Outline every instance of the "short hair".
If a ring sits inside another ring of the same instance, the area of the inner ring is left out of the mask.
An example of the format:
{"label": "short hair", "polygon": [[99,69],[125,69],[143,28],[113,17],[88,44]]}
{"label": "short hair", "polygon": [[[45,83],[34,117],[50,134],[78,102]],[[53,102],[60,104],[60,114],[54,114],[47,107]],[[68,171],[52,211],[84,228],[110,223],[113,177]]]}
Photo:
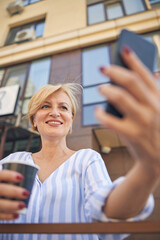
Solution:
{"label": "short hair", "polygon": [[47,97],[51,95],[51,94],[60,90],[64,91],[68,96],[71,102],[72,106],[72,110],[73,120],[75,116],[77,111],[78,105],[77,94],[82,90],[82,86],[80,84],[76,83],[64,83],[66,84],[50,85],[52,84],[45,85],[38,90],[32,97],[28,105],[28,109],[27,116],[29,119],[31,126],[32,130],[37,131],[37,129],[34,125],[33,120],[35,114],[40,108],[43,103]]}

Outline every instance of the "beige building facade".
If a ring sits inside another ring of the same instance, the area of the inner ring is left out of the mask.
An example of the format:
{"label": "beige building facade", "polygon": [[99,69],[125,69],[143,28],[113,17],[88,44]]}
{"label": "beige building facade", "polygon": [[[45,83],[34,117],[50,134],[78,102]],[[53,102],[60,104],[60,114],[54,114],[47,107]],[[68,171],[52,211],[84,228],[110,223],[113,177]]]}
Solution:
{"label": "beige building facade", "polygon": [[[130,15],[116,19],[88,26],[87,23],[87,4],[85,0],[70,0],[66,2],[65,0],[56,1],[50,0],[43,0],[39,2],[25,6],[23,12],[10,17],[5,7],[12,1],[9,0],[1,0],[0,16],[1,20],[0,23],[1,31],[0,48],[1,46],[0,57],[0,66],[5,66],[18,63],[46,56],[76,49],[80,49],[89,46],[114,40],[116,40],[122,28],[127,28],[138,33],[145,33],[159,30],[160,24],[160,12],[159,8],[152,9],[148,1],[145,1],[147,7],[147,11]],[[14,27],[26,24],[26,23],[35,21],[45,19],[45,29],[42,37],[31,42],[28,42],[24,44],[14,44],[10,46],[4,47],[5,42],[10,29]]]}

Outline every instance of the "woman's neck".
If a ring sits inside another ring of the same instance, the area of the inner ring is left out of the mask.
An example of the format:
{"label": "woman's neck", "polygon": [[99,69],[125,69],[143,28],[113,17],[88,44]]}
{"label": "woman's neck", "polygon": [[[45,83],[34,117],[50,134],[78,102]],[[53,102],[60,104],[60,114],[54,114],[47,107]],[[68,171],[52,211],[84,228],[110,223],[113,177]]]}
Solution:
{"label": "woman's neck", "polygon": [[50,162],[54,160],[56,161],[56,159],[63,158],[67,157],[68,155],[72,155],[74,152],[67,147],[66,142],[65,140],[58,140],[54,141],[42,140],[42,147],[40,151],[35,154],[36,158],[37,156],[39,160],[40,161],[44,159],[46,160],[44,161]]}
{"label": "woman's neck", "polygon": [[32,157],[36,165],[37,164],[40,168],[40,169],[38,173],[39,178],[41,182],[44,182],[45,179],[50,176],[50,174],[56,170],[61,165],[75,153],[76,152],[72,150],[67,147],[66,144],[65,144],[61,142],[49,142],[44,144],[44,142],[42,142],[42,148],[39,152],[32,154]]}

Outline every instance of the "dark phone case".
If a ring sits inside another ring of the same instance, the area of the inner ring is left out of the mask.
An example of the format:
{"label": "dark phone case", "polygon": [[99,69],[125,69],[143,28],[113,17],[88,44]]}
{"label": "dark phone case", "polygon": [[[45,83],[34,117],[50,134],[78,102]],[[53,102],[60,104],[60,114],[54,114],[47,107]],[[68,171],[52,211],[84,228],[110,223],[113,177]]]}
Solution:
{"label": "dark phone case", "polygon": [[[139,58],[149,70],[153,73],[156,60],[156,47],[153,43],[146,40],[137,34],[132,32],[125,29],[123,30],[122,30],[117,43],[117,49],[114,60],[114,64],[127,68],[128,68],[123,61],[120,54],[124,46],[127,46],[133,50]],[[114,115],[120,118],[124,117],[123,116],[113,105],[108,102],[107,105],[106,111],[109,113]],[[113,84],[114,84],[112,81],[110,82]]]}

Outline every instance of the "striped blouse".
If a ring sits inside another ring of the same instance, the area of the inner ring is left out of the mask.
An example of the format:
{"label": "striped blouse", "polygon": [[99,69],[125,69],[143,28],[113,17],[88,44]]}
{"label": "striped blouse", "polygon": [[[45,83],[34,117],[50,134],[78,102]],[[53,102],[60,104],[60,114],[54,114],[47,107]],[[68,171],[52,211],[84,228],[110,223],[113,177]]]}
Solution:
{"label": "striped blouse", "polygon": [[[93,150],[89,149],[83,149],[76,152],[50,175],[42,184],[37,176],[32,191],[26,216],[22,213],[18,219],[10,221],[0,221],[0,223],[71,223],[101,221],[115,221],[106,217],[102,211],[102,208],[110,191],[118,184],[122,182],[124,178],[120,178],[112,183],[104,163],[100,154]],[[66,234],[0,234],[0,240],[96,240],[100,239],[113,240],[118,240],[123,239],[125,235],[113,234],[102,235],[90,234],[72,234],[74,235]],[[142,220],[149,216],[153,210],[154,204],[153,196],[151,194],[143,211],[136,217],[128,220]],[[6,160],[24,160],[34,164],[31,153],[25,152],[16,152],[3,159],[1,163]]]}

